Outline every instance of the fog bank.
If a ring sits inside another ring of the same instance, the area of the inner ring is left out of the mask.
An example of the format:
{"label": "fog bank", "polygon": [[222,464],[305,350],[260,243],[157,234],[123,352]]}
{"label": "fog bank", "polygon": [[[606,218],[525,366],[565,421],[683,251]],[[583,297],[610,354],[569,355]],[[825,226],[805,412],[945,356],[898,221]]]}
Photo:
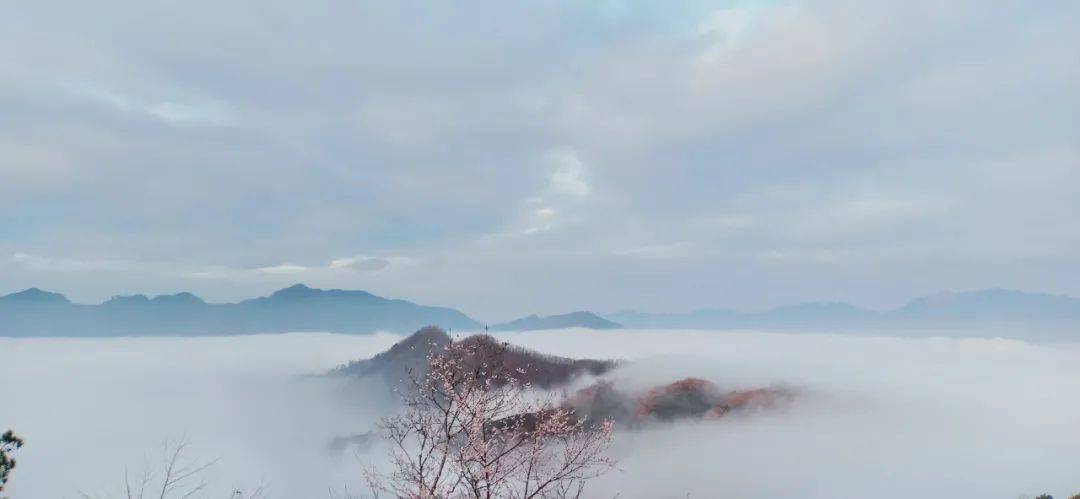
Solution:
{"label": "fog bank", "polygon": [[205,497],[228,497],[227,490],[251,490],[262,483],[274,498],[325,497],[329,486],[341,487],[352,470],[325,451],[330,437],[371,429],[373,409],[363,389],[335,380],[308,376],[353,358],[373,355],[399,339],[391,335],[355,336],[319,334],[291,334],[222,338],[157,338],[0,340],[0,360],[5,378],[16,382],[0,384],[0,424],[12,427],[27,440],[11,483],[11,497],[19,499],[78,497],[79,490],[101,497],[118,497],[126,465],[134,476],[160,460],[162,442],[187,436],[190,457],[219,461],[206,476],[211,484]]}
{"label": "fog bank", "polygon": [[[620,470],[590,485],[589,496],[654,497],[1002,497],[1048,492],[1062,498],[1080,491],[1080,424],[1080,348],[1076,345],[1035,345],[1011,340],[871,338],[821,334],[778,334],[742,332],[565,330],[498,334],[504,340],[548,353],[574,357],[622,358],[632,360],[613,374],[622,384],[644,387],[689,376],[704,377],[730,389],[783,385],[800,389],[804,395],[789,410],[619,433],[613,450],[620,460]],[[125,466],[136,470],[155,455],[162,440],[187,434],[194,456],[220,460],[208,477],[215,492],[264,484],[269,498],[328,497],[327,490],[359,487],[359,464],[352,459],[336,459],[324,450],[329,437],[368,430],[380,408],[365,389],[337,380],[310,377],[345,361],[374,355],[401,338],[391,335],[292,334],[219,338],[62,339],[32,340],[0,339],[0,376],[0,425],[12,427],[27,440],[9,489],[15,499],[78,497],[78,490],[111,497],[122,481]]]}
{"label": "fog bank", "polygon": [[1080,492],[1080,424],[1080,346],[1067,344],[1039,345],[1001,339],[904,339],[885,337],[863,338],[821,334],[718,333],[695,331],[627,331],[615,334],[572,331],[503,336],[510,341],[562,354],[601,355],[608,351],[636,361],[621,373],[635,380],[667,380],[690,375],[701,376],[733,388],[785,383],[805,389],[805,397],[788,412],[757,415],[715,423],[704,422],[623,435],[618,444],[622,470],[595,484],[593,492],[639,497],[791,497],[806,498],[1015,497],[1046,492],[1062,498]]}

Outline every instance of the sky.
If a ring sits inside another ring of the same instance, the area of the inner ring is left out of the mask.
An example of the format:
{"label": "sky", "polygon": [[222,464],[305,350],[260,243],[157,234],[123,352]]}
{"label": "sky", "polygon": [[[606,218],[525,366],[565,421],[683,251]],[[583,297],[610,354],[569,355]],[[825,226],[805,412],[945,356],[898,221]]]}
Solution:
{"label": "sky", "polygon": [[92,304],[118,294],[193,292],[211,301],[236,301],[294,284],[354,289],[458,308],[484,321],[583,309],[681,311],[702,307],[759,308],[809,300],[841,300],[876,308],[896,306],[912,296],[940,291],[999,287],[1080,295],[1080,29],[1080,3],[1069,1],[836,1],[636,2],[265,1],[211,2],[7,0],[0,18],[0,294],[37,286]]}

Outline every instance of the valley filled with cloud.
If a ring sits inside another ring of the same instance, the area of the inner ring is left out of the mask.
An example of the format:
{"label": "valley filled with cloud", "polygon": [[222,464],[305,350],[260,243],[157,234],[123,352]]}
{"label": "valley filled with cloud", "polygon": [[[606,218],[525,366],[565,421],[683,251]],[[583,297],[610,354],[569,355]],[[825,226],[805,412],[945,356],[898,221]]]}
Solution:
{"label": "valley filled with cloud", "polygon": [[[1074,416],[1080,408],[1080,344],[1032,344],[1000,339],[903,338],[800,333],[620,330],[570,330],[497,334],[499,339],[548,354],[625,360],[605,377],[629,387],[667,383],[691,376],[706,379],[727,390],[768,386],[798,389],[799,397],[781,410],[743,412],[733,417],[636,428],[617,428],[612,451],[619,468],[589,485],[589,496],[658,497],[1002,497],[1048,492],[1065,496],[1079,491],[1074,454],[1080,439]],[[159,462],[162,442],[186,437],[191,458],[215,462],[206,474],[210,493],[226,498],[230,491],[263,489],[266,498],[329,497],[364,492],[363,466],[386,458],[380,450],[332,452],[331,438],[370,431],[378,418],[394,407],[395,400],[361,380],[321,376],[335,366],[379,353],[403,337],[387,334],[358,336],[308,333],[210,338],[0,339],[0,360],[11,383],[0,384],[0,416],[27,440],[10,492],[15,498],[116,497],[126,472],[134,474]]]}

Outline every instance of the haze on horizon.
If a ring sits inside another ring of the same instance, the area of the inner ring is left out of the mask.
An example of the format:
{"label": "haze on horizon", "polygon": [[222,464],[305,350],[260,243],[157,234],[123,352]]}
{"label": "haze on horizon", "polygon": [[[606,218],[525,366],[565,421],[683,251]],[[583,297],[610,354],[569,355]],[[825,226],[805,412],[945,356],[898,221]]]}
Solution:
{"label": "haze on horizon", "polygon": [[815,300],[839,300],[874,308],[891,308],[912,297],[941,291],[1000,287],[1080,296],[1080,125],[1079,3],[1066,1],[759,1],[656,3],[630,1],[430,3],[183,2],[41,0],[7,3],[0,26],[0,294],[36,286],[95,304],[117,294],[192,292],[217,303],[258,296],[299,281],[321,288],[361,289],[498,318],[584,309],[678,311],[717,306],[750,309]]}

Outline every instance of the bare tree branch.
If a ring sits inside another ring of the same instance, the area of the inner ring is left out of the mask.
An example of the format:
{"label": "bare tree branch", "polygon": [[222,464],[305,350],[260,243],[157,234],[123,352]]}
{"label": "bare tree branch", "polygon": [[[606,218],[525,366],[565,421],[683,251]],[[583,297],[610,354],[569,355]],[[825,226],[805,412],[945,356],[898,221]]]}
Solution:
{"label": "bare tree branch", "polygon": [[465,497],[479,498],[508,497],[530,498],[580,497],[587,482],[614,467],[614,462],[605,455],[614,433],[610,420],[588,425],[569,409],[557,407],[548,401],[534,401],[528,396],[531,386],[518,378],[523,369],[508,370],[502,361],[506,346],[491,342],[475,342],[470,344],[453,343],[429,356],[427,373],[410,372],[413,390],[406,398],[404,411],[381,421],[380,430],[390,443],[391,470],[385,473],[367,470],[364,476],[375,495],[382,492],[399,497],[419,499]]}

